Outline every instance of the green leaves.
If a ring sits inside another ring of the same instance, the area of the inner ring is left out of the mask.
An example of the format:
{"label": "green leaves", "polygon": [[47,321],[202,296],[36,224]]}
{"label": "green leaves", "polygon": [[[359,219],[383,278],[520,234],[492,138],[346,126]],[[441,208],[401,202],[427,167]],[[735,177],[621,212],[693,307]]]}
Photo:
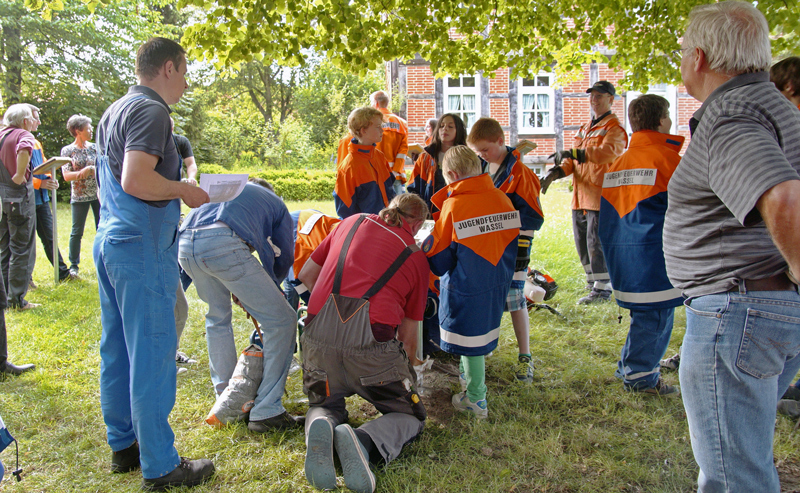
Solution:
{"label": "green leaves", "polygon": [[[663,55],[677,48],[690,8],[709,0],[473,0],[468,3],[456,0],[215,0],[179,0],[179,6],[194,6],[198,23],[187,27],[182,41],[193,57],[210,60],[221,68],[252,59],[268,59],[280,64],[301,65],[312,52],[324,52],[338,66],[361,73],[390,59],[412,59],[418,54],[431,62],[433,70],[440,74],[491,72],[501,67],[513,66],[517,76],[528,76],[553,63],[566,72],[577,65],[610,56],[610,65],[627,73],[624,84],[640,88],[654,82],[675,82],[679,76],[677,61]],[[799,51],[800,39],[795,33],[800,17],[798,1],[761,0],[757,3],[773,29],[775,55]],[[64,0],[24,0],[25,6],[48,18],[64,7]],[[91,12],[102,7],[101,0],[81,0]],[[147,0],[149,5],[167,0]],[[113,3],[125,3],[121,0],[108,0]]]}

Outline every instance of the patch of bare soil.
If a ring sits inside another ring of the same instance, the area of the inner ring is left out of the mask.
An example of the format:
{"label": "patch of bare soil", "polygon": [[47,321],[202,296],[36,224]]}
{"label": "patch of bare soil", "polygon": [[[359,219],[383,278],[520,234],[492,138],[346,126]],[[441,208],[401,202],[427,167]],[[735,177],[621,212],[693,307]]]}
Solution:
{"label": "patch of bare soil", "polygon": [[781,493],[800,493],[800,464],[797,460],[791,459],[778,461],[776,464],[781,485]]}
{"label": "patch of bare soil", "polygon": [[437,424],[447,424],[453,419],[454,409],[451,403],[452,396],[454,392],[454,387],[458,388],[458,375],[459,373],[457,364],[447,361],[435,360],[432,368],[424,373],[423,385],[421,396],[428,415],[428,419]]}

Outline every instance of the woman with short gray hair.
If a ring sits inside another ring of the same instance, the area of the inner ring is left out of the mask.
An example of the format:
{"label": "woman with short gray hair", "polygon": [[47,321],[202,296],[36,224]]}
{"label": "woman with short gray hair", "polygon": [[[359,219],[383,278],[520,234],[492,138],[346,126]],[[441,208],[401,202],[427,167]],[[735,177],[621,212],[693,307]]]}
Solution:
{"label": "woman with short gray hair", "polygon": [[73,160],[61,169],[65,180],[71,182],[71,205],[73,224],[69,244],[69,250],[70,272],[77,275],[79,269],[81,244],[87,216],[91,207],[97,228],[100,216],[100,206],[97,194],[97,182],[95,176],[96,146],[89,141],[92,137],[92,121],[89,117],[79,114],[70,117],[67,123],[67,129],[75,139],[73,143],[62,148],[61,156],[68,157]]}
{"label": "woman with short gray hair", "polygon": [[3,238],[2,247],[2,254],[8,257],[8,263],[5,271],[6,289],[0,284],[0,373],[16,375],[34,369],[33,365],[12,365],[7,358],[7,345],[5,319],[3,311],[6,306],[23,310],[37,308],[38,304],[28,302],[25,298],[35,257],[35,202],[30,161],[36,142],[31,132],[36,126],[31,109],[27,104],[17,104],[9,106],[3,118],[4,128],[0,129],[0,160],[3,164],[0,168],[0,197],[2,197],[2,213],[0,221],[0,234]]}

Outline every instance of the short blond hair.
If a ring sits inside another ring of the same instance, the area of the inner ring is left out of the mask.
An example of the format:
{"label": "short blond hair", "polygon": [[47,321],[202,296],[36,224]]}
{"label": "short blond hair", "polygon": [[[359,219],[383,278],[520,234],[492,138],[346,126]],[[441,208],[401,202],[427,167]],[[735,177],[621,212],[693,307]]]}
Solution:
{"label": "short blond hair", "polygon": [[465,178],[479,175],[482,172],[480,158],[469,147],[462,145],[452,147],[445,153],[442,166],[443,172],[453,171],[463,178]]}
{"label": "short blond hair", "polygon": [[491,142],[495,142],[499,139],[504,137],[504,133],[502,127],[498,121],[494,119],[486,117],[482,117],[475,122],[472,127],[467,138],[467,143],[473,145],[482,140]]}
{"label": "short blond hair", "polygon": [[353,137],[358,137],[362,130],[370,125],[370,124],[375,117],[379,117],[383,120],[383,113],[377,109],[372,107],[361,107],[352,111],[348,117],[347,123],[349,131]]}

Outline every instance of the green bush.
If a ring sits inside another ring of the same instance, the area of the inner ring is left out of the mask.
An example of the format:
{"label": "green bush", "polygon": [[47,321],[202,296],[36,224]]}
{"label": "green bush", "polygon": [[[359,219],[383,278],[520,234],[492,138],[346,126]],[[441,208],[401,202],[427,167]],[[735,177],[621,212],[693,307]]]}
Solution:
{"label": "green bush", "polygon": [[251,176],[265,179],[273,185],[275,192],[285,200],[299,201],[308,200],[331,200],[335,182],[335,171],[304,170],[300,169],[255,171],[244,169],[229,170],[219,165],[207,163],[198,163],[199,173],[220,174],[235,172],[247,173]]}

